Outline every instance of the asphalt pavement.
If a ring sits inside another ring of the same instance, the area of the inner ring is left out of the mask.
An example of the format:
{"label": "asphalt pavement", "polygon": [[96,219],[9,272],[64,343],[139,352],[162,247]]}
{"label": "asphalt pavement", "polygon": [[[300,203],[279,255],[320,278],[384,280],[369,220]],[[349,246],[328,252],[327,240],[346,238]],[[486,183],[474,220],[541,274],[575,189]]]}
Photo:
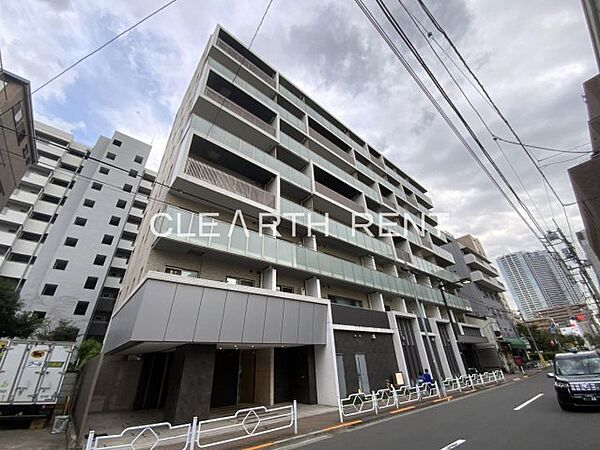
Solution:
{"label": "asphalt pavement", "polygon": [[552,380],[543,373],[535,376],[430,407],[326,436],[305,444],[301,447],[306,450],[347,450],[351,449],[392,450],[495,450],[562,449],[573,450],[600,449],[600,411],[563,412],[556,402]]}

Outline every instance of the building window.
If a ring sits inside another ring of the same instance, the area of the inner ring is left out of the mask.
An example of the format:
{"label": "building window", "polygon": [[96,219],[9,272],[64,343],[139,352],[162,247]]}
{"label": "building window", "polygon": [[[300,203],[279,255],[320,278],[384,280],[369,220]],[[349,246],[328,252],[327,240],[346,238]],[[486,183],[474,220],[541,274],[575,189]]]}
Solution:
{"label": "building window", "polygon": [[42,291],[42,295],[51,296],[53,296],[55,293],[57,289],[57,285],[55,284],[45,284],[43,289]]}
{"label": "building window", "polygon": [[143,162],[143,157],[139,155],[136,155],[134,159],[134,162],[140,164]]}
{"label": "building window", "polygon": [[118,226],[120,222],[120,218],[116,216],[112,216],[109,222],[110,225],[114,226]]}
{"label": "building window", "polygon": [[138,176],[138,172],[137,170],[131,169],[129,172],[129,176],[135,178]]}
{"label": "building window", "polygon": [[44,311],[33,311],[32,315],[37,318],[41,319],[45,318],[46,314],[46,312]]}
{"label": "building window", "polygon": [[116,207],[122,209],[124,209],[126,206],[126,201],[121,199],[119,199],[116,204]]}
{"label": "building window", "polygon": [[60,270],[65,270],[69,261],[65,260],[57,259],[54,264],[53,267],[53,269]]}
{"label": "building window", "polygon": [[109,169],[106,167],[102,166],[101,168],[100,166],[99,172],[104,175],[108,175],[109,173]]}
{"label": "building window", "polygon": [[93,182],[91,188],[92,186],[92,189],[99,191],[102,189],[102,184],[97,182]]}
{"label": "building window", "polygon": [[117,139],[114,139],[112,143],[113,145],[117,147],[121,147],[122,143],[123,142]]}
{"label": "building window", "polygon": [[125,184],[123,187],[123,190],[126,192],[131,192],[133,187],[133,186],[129,184]]}
{"label": "building window", "polygon": [[106,156],[107,158],[111,160],[115,160],[116,156],[114,153],[110,152],[108,152]]}
{"label": "building window", "polygon": [[86,207],[93,208],[95,204],[95,201],[90,199],[85,199],[83,203],[84,206]]}
{"label": "building window", "polygon": [[88,289],[92,290],[95,289],[98,279],[97,277],[88,277],[84,285],[84,289]]}
{"label": "building window", "polygon": [[85,315],[87,311],[89,304],[89,302],[85,301],[78,301],[73,314],[76,315]]}
{"label": "building window", "polygon": [[167,266],[165,270],[165,273],[182,276],[189,277],[198,278],[198,271],[188,270],[180,268]]}
{"label": "building window", "polygon": [[77,245],[78,239],[76,238],[71,237],[67,237],[64,244],[65,246],[74,247]]}
{"label": "building window", "polygon": [[342,305],[357,307],[363,307],[363,302],[360,300],[334,295],[328,295],[328,299],[329,299],[331,303]]}
{"label": "building window", "polygon": [[254,286],[254,281],[252,280],[234,277],[230,276],[226,276],[226,283],[230,284],[246,286],[250,286],[250,287]]}
{"label": "building window", "polygon": [[114,237],[111,235],[109,235],[105,234],[102,240],[102,244],[111,245],[113,241]]}
{"label": "building window", "polygon": [[294,293],[294,288],[289,286],[277,285],[276,288],[277,291],[288,293]]}
{"label": "building window", "polygon": [[82,217],[76,217],[74,224],[78,226],[85,226],[87,222],[87,219]]}
{"label": "building window", "polygon": [[106,258],[106,256],[104,255],[97,254],[95,257],[93,264],[95,265],[102,266],[104,265]]}

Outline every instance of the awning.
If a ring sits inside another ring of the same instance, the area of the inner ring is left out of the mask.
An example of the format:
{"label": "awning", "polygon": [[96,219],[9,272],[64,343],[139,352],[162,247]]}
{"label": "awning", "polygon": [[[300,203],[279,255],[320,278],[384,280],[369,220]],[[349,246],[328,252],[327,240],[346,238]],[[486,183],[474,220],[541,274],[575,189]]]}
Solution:
{"label": "awning", "polygon": [[504,339],[506,343],[507,343],[514,349],[526,349],[527,345],[527,344],[523,339],[519,338],[511,338],[509,337]]}

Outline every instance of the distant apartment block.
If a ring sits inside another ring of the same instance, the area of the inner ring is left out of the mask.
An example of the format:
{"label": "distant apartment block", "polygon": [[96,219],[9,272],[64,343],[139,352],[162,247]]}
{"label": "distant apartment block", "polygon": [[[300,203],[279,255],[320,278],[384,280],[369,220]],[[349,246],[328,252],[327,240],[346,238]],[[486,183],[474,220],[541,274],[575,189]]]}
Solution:
{"label": "distant apartment block", "polygon": [[4,207],[25,174],[28,168],[37,161],[36,141],[34,137],[33,116],[30,94],[30,82],[7,71],[0,69],[0,199],[0,210]]}
{"label": "distant apartment block", "polygon": [[92,148],[74,142],[72,135],[40,123],[36,123],[38,161],[29,168],[0,214],[0,276],[13,281],[20,293],[26,309],[33,311],[55,324],[61,319],[69,321],[80,329],[80,339],[86,336],[102,340],[137,236],[138,230],[155,175],[143,169],[151,147],[116,131],[112,138],[100,137]]}
{"label": "distant apartment block", "polygon": [[536,251],[532,252],[518,252],[502,256],[497,261],[500,269],[508,285],[512,296],[525,319],[535,318],[537,311],[571,304],[572,305],[585,303],[585,299],[578,285],[563,262],[554,258],[547,251]]}
{"label": "distant apartment block", "polygon": [[[178,423],[195,416],[206,417],[210,409],[244,403],[270,404],[291,401],[336,405],[339,396],[382,388],[394,373],[402,372],[407,384],[414,384],[420,371],[438,366],[440,378],[465,373],[449,315],[461,323],[471,307],[467,301],[449,292],[446,308],[437,281],[459,279],[448,267],[455,263],[452,254],[441,247],[448,239],[437,228],[431,200],[422,186],[222,28],[215,28],[178,111],[142,225],[104,345],[104,357],[92,399],[104,396],[104,412],[110,411],[112,399],[123,409],[163,408],[167,419]],[[383,229],[394,233],[381,236],[375,222],[352,233],[353,217],[360,213],[379,219],[379,213],[399,214],[381,223]],[[108,384],[114,374],[129,380],[128,389]],[[260,227],[273,221],[277,229]],[[141,356],[141,362],[128,357],[131,353]],[[218,218],[198,215],[218,212]],[[328,232],[322,226],[328,214]]]}

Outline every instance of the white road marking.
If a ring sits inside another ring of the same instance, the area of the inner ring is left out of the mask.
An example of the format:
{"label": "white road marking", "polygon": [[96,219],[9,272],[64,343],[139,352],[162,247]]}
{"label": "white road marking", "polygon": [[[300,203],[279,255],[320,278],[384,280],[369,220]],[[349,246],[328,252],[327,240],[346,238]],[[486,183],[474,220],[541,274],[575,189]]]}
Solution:
{"label": "white road marking", "polygon": [[439,450],[451,450],[459,446],[465,442],[467,441],[464,439],[459,439],[446,446]]}
{"label": "white road marking", "polygon": [[518,411],[525,407],[526,406],[544,395],[545,394],[541,393],[528,400],[518,406],[514,408],[514,411]]}

